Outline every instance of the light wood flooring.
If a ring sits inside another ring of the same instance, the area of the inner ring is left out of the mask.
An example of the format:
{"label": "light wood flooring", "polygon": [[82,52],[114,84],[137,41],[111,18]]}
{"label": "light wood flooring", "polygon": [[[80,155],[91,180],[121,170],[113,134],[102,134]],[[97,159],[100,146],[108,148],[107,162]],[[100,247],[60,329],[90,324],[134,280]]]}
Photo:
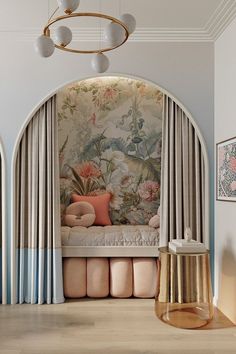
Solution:
{"label": "light wood flooring", "polygon": [[217,354],[236,353],[236,327],[217,310],[214,321],[205,330],[184,330],[169,326],[161,322],[154,313],[154,300],[130,299],[108,299],[96,300],[84,299],[79,301],[72,301],[59,305],[30,305],[0,306],[0,354],[45,354],[49,353],[66,354],[115,353],[124,354],[149,353],[168,354]]}

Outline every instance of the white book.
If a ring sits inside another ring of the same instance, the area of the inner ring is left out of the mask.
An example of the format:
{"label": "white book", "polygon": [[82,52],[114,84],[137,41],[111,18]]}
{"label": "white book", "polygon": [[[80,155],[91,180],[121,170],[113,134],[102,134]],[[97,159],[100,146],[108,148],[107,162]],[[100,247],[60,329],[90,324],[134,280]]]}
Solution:
{"label": "white book", "polygon": [[176,244],[172,242],[169,242],[169,250],[170,250],[176,253],[201,253],[206,252],[206,248],[205,247],[202,243],[198,243],[198,245],[195,244],[191,246],[179,246]]}
{"label": "white book", "polygon": [[173,239],[171,242],[177,246],[182,247],[192,247],[204,245],[202,243],[197,241],[193,240],[188,241],[184,239]]}

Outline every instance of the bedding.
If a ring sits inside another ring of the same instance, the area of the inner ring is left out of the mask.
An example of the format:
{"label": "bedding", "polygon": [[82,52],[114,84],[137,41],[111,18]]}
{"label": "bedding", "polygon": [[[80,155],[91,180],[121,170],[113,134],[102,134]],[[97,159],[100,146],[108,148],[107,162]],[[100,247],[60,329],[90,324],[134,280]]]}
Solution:
{"label": "bedding", "polygon": [[114,246],[121,247],[119,246],[129,247],[133,246],[136,247],[155,246],[159,246],[159,228],[153,228],[147,225],[113,225],[111,226],[92,226],[87,228],[80,226],[76,226],[71,228],[66,226],[62,226],[61,228],[62,246],[101,247],[101,246],[108,247]]}

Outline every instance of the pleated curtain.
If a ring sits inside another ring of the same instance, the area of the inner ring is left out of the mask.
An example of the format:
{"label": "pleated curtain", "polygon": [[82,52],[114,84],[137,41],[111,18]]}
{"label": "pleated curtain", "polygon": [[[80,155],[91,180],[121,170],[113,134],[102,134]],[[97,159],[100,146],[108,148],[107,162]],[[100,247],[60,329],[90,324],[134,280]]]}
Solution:
{"label": "pleated curtain", "polygon": [[182,109],[169,97],[165,95],[164,100],[162,140],[162,160],[161,183],[161,219],[160,246],[166,246],[173,238],[183,238],[186,226],[190,228],[192,232],[193,239],[204,242],[206,237],[206,232],[204,219],[205,215],[205,178],[204,160],[200,142],[195,129],[191,122]]}
{"label": "pleated curtain", "polygon": [[2,284],[3,278],[2,271],[3,273],[2,255],[2,158],[0,154],[0,304],[2,301],[2,291],[3,287]]}
{"label": "pleated curtain", "polygon": [[16,195],[15,214],[15,235],[17,247],[17,268],[16,273],[17,285],[16,290],[18,303],[36,303],[40,304],[47,303],[60,303],[64,301],[62,275],[62,261],[60,231],[60,200],[58,139],[56,103],[56,95],[45,103],[37,112],[26,128],[21,140],[16,161],[16,180],[15,191]]}

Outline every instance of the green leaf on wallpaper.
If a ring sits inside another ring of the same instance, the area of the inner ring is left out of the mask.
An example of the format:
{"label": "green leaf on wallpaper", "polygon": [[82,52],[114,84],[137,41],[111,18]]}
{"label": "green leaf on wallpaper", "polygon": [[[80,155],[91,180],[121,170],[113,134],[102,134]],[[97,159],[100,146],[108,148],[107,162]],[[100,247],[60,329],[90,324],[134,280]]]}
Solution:
{"label": "green leaf on wallpaper", "polygon": [[144,160],[138,157],[129,155],[125,155],[125,161],[127,162],[129,166],[129,170],[136,174],[137,175],[142,175],[142,179],[145,180],[145,179],[149,180],[160,181],[160,164],[156,159],[150,158],[146,160]]}
{"label": "green leaf on wallpaper", "polygon": [[93,182],[90,178],[86,181],[85,186],[85,195],[87,195],[91,190],[92,192],[94,184]]}
{"label": "green leaf on wallpaper", "polygon": [[127,150],[132,152],[133,151],[137,150],[136,149],[136,147],[134,143],[130,143],[127,147]]}
{"label": "green leaf on wallpaper", "polygon": [[161,176],[161,166],[160,159],[158,162],[158,160],[153,158],[149,158],[149,159],[145,161],[146,163],[147,168],[149,168],[151,172],[152,171],[154,178],[154,180],[158,181],[160,184]]}
{"label": "green leaf on wallpaper", "polygon": [[82,152],[80,155],[80,161],[87,160],[91,160],[96,157],[103,151],[104,151],[104,148],[102,146],[102,141],[106,139],[105,135],[104,137],[104,132],[102,133],[97,135],[91,139],[90,140],[84,147]]}
{"label": "green leaf on wallpaper", "polygon": [[60,196],[61,204],[65,206],[66,207],[70,204],[70,200],[71,196],[70,191],[64,189],[60,191]]}
{"label": "green leaf on wallpaper", "polygon": [[63,152],[66,147],[67,144],[69,139],[69,138],[68,134],[62,146],[59,151],[60,154]]}
{"label": "green leaf on wallpaper", "polygon": [[89,194],[89,192],[91,192],[98,188],[99,186],[100,188],[99,182],[98,184],[97,180],[90,178],[88,178],[85,184],[85,195]]}
{"label": "green leaf on wallpaper", "polygon": [[146,144],[148,156],[149,156],[157,150],[157,144],[160,143],[161,143],[162,135],[161,133],[157,134],[154,132],[150,133],[147,138],[147,142]]}
{"label": "green leaf on wallpaper", "polygon": [[128,149],[126,144],[124,140],[125,139],[119,138],[105,138],[103,142],[103,151],[104,151],[110,148],[114,151],[117,150],[122,152],[126,154],[127,152],[128,154]]}
{"label": "green leaf on wallpaper", "polygon": [[135,136],[132,138],[132,142],[135,144],[138,144],[142,142],[142,138],[139,137],[139,136]]}
{"label": "green leaf on wallpaper", "polygon": [[72,172],[74,178],[73,183],[74,188],[76,188],[82,192],[83,195],[85,191],[85,189],[84,184],[82,179],[76,171],[75,169],[69,166]]}
{"label": "green leaf on wallpaper", "polygon": [[81,195],[85,195],[85,193],[84,189],[83,189],[74,181],[72,181],[73,190],[76,194]]}

